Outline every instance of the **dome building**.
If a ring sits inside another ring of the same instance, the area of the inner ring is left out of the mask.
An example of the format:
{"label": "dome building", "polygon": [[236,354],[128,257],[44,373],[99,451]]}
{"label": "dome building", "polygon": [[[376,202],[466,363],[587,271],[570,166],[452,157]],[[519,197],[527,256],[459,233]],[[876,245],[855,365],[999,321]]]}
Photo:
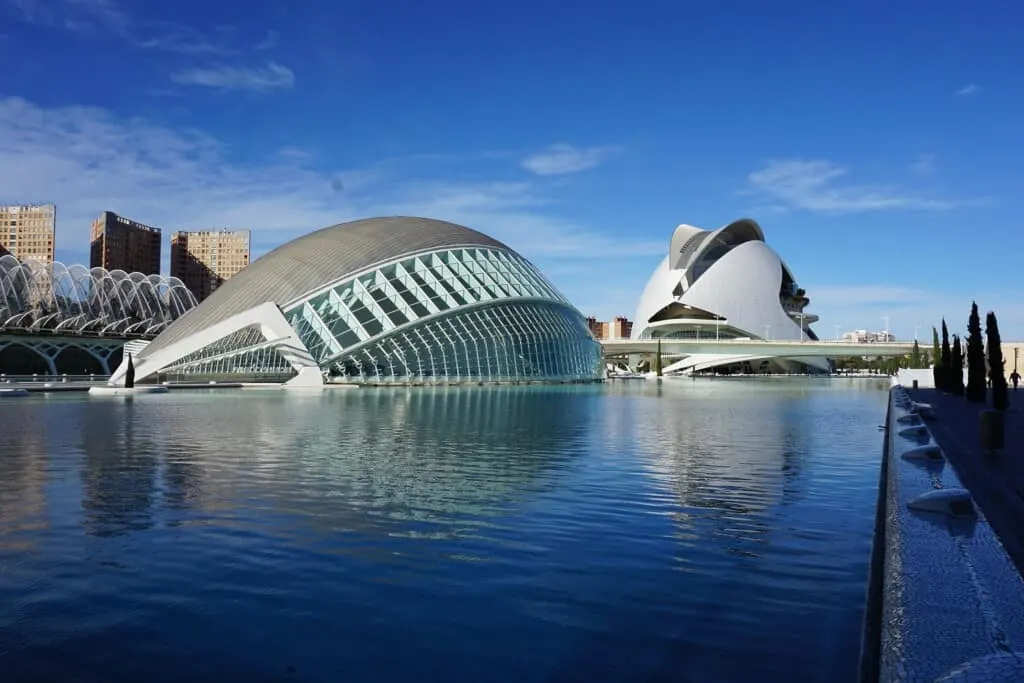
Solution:
{"label": "dome building", "polygon": [[[208,299],[173,323],[134,358],[137,382],[188,382],[216,380],[316,385],[326,382],[377,383],[441,383],[527,381],[590,381],[601,377],[601,348],[589,332],[585,319],[527,260],[506,245],[475,230],[439,220],[395,217],[360,220],[328,227],[303,236],[268,253],[215,290]],[[114,384],[123,384],[127,363],[122,364],[111,379]]]}
{"label": "dome building", "polygon": [[[655,269],[644,290],[636,311],[631,335],[632,339],[761,339],[794,341],[819,339],[811,326],[819,317],[805,312],[809,299],[779,255],[767,245],[761,227],[751,219],[740,219],[714,231],[683,224],[677,227],[672,236],[668,254]],[[715,369],[743,372],[769,370],[778,372],[829,371],[827,359],[813,357],[769,358],[755,354],[742,355],[699,353],[677,358],[663,368],[665,373],[686,373]]]}

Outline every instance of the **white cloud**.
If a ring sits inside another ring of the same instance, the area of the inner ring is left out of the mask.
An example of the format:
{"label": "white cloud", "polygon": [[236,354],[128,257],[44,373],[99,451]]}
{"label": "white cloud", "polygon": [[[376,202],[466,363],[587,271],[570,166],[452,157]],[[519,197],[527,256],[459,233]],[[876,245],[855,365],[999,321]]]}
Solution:
{"label": "white cloud", "polygon": [[[265,165],[242,165],[231,162],[231,148],[198,130],[175,130],[139,119],[120,119],[101,109],[82,107],[43,108],[21,98],[0,99],[0,184],[6,201],[53,201],[58,205],[57,258],[73,261],[88,260],[88,225],[102,210],[111,210],[164,230],[224,228],[253,229],[254,257],[309,230],[360,217],[380,215],[419,215],[454,221],[487,232],[545,266],[559,261],[604,259],[618,263],[631,256],[655,257],[664,251],[664,240],[622,242],[615,237],[556,216],[542,183],[468,182],[438,180],[436,167],[422,169],[420,176],[408,177],[401,163],[393,159],[361,168],[314,168],[307,159],[272,151]],[[573,288],[585,286],[581,281],[564,288],[571,297]],[[592,269],[600,281],[606,269]]]}
{"label": "white cloud", "polygon": [[762,168],[749,175],[747,193],[760,195],[767,200],[797,209],[822,212],[849,213],[884,210],[947,210],[963,206],[976,206],[985,200],[947,200],[927,198],[902,189],[882,186],[849,184],[842,181],[848,172],[846,168],[828,161],[818,160],[783,159],[770,161]]}
{"label": "white cloud", "polygon": [[278,88],[292,88],[295,80],[293,71],[287,67],[275,62],[269,62],[265,67],[247,68],[228,65],[219,65],[214,67],[189,69],[171,74],[171,80],[179,84],[209,87],[225,90],[235,90],[266,91]]}
{"label": "white cloud", "polygon": [[528,157],[522,161],[522,167],[540,176],[571,174],[594,168],[604,162],[607,158],[618,150],[614,147],[599,147],[579,148],[571,145],[558,143],[551,146],[546,150]]}
{"label": "white cloud", "polygon": [[955,94],[959,96],[968,96],[973,94],[979,91],[980,87],[973,83],[971,83],[957,90]]}

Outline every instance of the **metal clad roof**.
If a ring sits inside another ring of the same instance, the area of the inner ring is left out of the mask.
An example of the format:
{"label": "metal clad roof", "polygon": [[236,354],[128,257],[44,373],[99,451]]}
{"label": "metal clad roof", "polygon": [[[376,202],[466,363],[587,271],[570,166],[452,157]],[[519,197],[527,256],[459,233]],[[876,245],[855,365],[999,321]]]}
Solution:
{"label": "metal clad roof", "polygon": [[154,340],[140,357],[145,356],[231,316],[268,301],[283,305],[332,282],[376,264],[394,260],[404,256],[446,247],[479,246],[509,249],[506,245],[475,230],[440,220],[410,217],[385,217],[359,220],[327,227],[300,237],[277,248],[257,260],[222,285],[197,307],[186,313]]}

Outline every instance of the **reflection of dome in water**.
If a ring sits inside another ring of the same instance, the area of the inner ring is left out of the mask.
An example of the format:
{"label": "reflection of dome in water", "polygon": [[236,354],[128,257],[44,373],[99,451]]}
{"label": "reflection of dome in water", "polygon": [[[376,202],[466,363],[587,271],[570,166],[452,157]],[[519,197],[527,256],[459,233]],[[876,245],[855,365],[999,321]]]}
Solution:
{"label": "reflection of dome in water", "polygon": [[[352,221],[309,233],[266,254],[218,288],[211,296],[170,326],[137,356],[137,380],[156,379],[157,373],[188,379],[245,378],[250,381],[320,384],[323,377],[348,382],[425,382],[535,380],[591,380],[601,377],[600,347],[590,334],[585,319],[530,262],[505,245],[475,230],[435,219],[394,217]],[[125,363],[112,377],[116,384],[124,380]]]}
{"label": "reflection of dome in water", "polygon": [[494,515],[496,507],[530,492],[547,488],[551,480],[581,449],[576,443],[583,404],[570,390],[554,389],[539,391],[522,388],[445,389],[417,392],[340,395],[332,403],[339,404],[347,419],[330,429],[322,429],[306,444],[296,464],[302,479],[311,477],[334,481],[349,493],[340,497],[339,514],[347,515],[350,502],[402,518],[408,515],[438,522],[449,517]]}
{"label": "reflection of dome in water", "polygon": [[[232,518],[231,510],[258,506],[311,530],[315,536],[329,536],[343,530],[376,535],[411,532],[448,533],[481,525],[504,505],[549,489],[575,456],[584,451],[586,411],[591,404],[578,396],[596,388],[579,386],[423,388],[417,390],[242,393],[189,396],[187,406],[175,393],[156,404],[136,403],[134,419],[150,426],[147,440],[106,427],[89,429],[85,444],[89,473],[82,476],[95,534],[132,529],[161,505]],[[118,464],[131,468],[131,472],[117,472]],[[117,495],[129,492],[129,505]]]}

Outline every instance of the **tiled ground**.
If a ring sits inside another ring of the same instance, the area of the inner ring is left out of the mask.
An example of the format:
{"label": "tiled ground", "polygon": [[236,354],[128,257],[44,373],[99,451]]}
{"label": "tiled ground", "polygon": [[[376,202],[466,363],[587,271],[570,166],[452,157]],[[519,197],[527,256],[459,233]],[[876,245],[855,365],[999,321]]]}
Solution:
{"label": "tiled ground", "polygon": [[987,404],[968,403],[965,398],[945,395],[933,389],[908,390],[915,400],[932,404],[935,410],[935,418],[928,422],[933,435],[965,486],[981,509],[1019,571],[1024,572],[1024,390],[1010,390],[1010,409],[1005,413],[1006,427],[1006,441],[1004,450],[994,455],[982,448],[980,440],[980,412],[989,408]]}

